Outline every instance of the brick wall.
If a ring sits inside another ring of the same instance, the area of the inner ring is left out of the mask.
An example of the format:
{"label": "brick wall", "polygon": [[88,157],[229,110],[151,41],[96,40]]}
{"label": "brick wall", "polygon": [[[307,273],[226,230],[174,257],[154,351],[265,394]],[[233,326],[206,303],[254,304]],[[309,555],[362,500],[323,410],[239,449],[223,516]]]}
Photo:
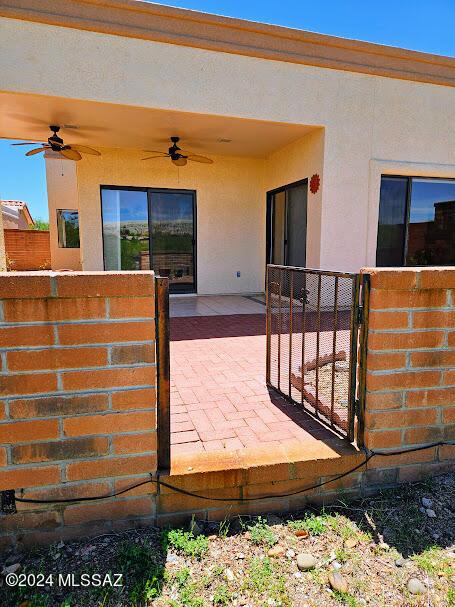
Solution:
{"label": "brick wall", "polygon": [[49,231],[10,229],[4,229],[5,250],[8,262],[8,269],[21,271],[26,270],[43,270],[51,267],[50,240]]}
{"label": "brick wall", "polygon": [[[1,346],[0,423],[0,490],[15,489],[17,495],[42,499],[76,497],[108,493],[147,478],[156,468],[154,279],[152,272],[110,273],[17,273],[0,274],[0,342]],[[0,542],[7,544],[16,540],[25,543],[54,540],[133,524],[133,520],[147,521],[154,518],[153,490],[149,484],[143,491],[137,490],[107,501],[53,506],[40,506],[18,503],[18,513],[0,519]]]}
{"label": "brick wall", "polygon": [[[0,340],[1,348],[0,425],[0,490],[15,489],[16,494],[40,499],[73,498],[109,493],[149,478],[156,470],[154,279],[152,272],[110,273],[20,273],[0,274]],[[288,493],[326,481],[332,481],[307,493],[252,502],[204,501],[149,484],[114,499],[58,505],[18,504],[18,513],[0,518],[0,545],[47,542],[155,522],[165,525],[196,517],[215,519],[249,513],[298,509],[308,502],[327,503],[376,491],[380,488],[454,468],[455,448],[446,446],[393,457],[377,457],[342,480],[333,478],[363,462],[365,455],[353,446],[336,440],[316,440],[270,449],[198,454],[173,458],[171,473],[162,478],[171,484],[206,496],[239,498]],[[455,269],[372,270],[371,274],[365,424],[365,443],[369,449],[391,450],[444,439],[455,440]]]}
{"label": "brick wall", "polygon": [[[371,274],[371,287],[367,363],[365,429],[365,445],[371,449],[395,449],[426,444],[442,440],[455,440],[455,268],[408,269],[399,270],[383,269],[363,270]],[[446,470],[455,463],[455,446],[441,446],[433,449],[395,457],[379,457],[372,460],[369,468],[382,470],[382,476],[391,482],[411,480],[424,475]]]}

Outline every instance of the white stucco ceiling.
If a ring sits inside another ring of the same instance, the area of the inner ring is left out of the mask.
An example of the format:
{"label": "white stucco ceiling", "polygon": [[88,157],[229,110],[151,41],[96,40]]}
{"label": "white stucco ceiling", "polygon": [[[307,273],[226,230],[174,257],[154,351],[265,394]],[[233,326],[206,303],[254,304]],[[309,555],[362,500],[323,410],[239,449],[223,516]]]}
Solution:
{"label": "white stucco ceiling", "polygon": [[62,125],[61,135],[67,143],[82,143],[102,147],[148,149],[166,149],[171,135],[181,136],[181,147],[196,151],[223,155],[264,157],[303,136],[315,127],[244,119],[232,117],[198,114],[101,103],[35,95],[0,93],[0,138],[45,141],[50,134],[48,124]]}

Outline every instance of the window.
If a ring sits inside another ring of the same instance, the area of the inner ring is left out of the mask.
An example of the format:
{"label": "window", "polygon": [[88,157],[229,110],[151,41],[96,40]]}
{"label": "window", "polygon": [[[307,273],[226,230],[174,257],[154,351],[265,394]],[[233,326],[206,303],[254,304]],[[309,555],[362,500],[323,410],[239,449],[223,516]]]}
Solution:
{"label": "window", "polygon": [[80,248],[79,231],[79,224],[78,211],[74,210],[61,210],[57,210],[57,219],[58,243],[60,248]]}
{"label": "window", "polygon": [[441,179],[393,176],[382,176],[381,182],[376,262],[377,266],[400,266],[455,265],[455,179]]}

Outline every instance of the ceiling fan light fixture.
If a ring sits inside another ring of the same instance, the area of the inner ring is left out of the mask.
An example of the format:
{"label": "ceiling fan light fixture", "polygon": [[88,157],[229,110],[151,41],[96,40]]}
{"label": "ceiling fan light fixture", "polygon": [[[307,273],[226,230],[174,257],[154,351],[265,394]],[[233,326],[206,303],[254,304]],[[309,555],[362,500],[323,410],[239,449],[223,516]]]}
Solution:
{"label": "ceiling fan light fixture", "polygon": [[[25,155],[30,156],[49,150],[59,154],[65,158],[75,161],[78,161],[82,159],[82,154],[88,154],[98,156],[102,154],[98,151],[88,146],[77,144],[65,144],[62,138],[57,134],[60,130],[60,126],[56,125],[49,125],[52,135],[48,138],[47,143],[41,143],[41,147],[36,148],[28,151]],[[35,145],[39,142],[34,143],[28,142],[14,143],[13,145]],[[74,124],[73,128],[77,128]]]}
{"label": "ceiling fan light fixture", "polygon": [[173,145],[169,147],[167,152],[162,152],[155,150],[144,150],[157,155],[152,156],[142,159],[147,160],[155,158],[166,157],[170,158],[170,159],[175,166],[183,166],[187,165],[188,160],[201,163],[209,164],[213,164],[213,160],[204,156],[199,155],[182,149],[177,145],[180,139],[177,135],[170,138]]}

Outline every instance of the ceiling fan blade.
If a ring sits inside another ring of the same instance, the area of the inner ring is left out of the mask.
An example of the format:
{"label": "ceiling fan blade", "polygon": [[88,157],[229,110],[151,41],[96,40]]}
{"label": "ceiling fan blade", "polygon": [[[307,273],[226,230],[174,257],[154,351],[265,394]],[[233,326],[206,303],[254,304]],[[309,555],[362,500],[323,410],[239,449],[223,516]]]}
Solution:
{"label": "ceiling fan blade", "polygon": [[10,144],[13,146],[33,145],[37,145],[43,143],[39,141],[34,141],[30,142],[23,142]]}
{"label": "ceiling fan blade", "polygon": [[172,159],[173,164],[177,166],[185,166],[187,163],[187,158],[182,156],[182,157],[176,159]]}
{"label": "ceiling fan blade", "polygon": [[100,152],[90,147],[84,145],[74,144],[69,144],[67,148],[68,149],[76,150],[76,151],[88,154],[99,156],[101,156]]}
{"label": "ceiling fan blade", "polygon": [[160,153],[160,155],[156,155],[144,158],[141,160],[146,160],[158,158],[164,158],[168,157],[168,154],[161,155]]}
{"label": "ceiling fan blade", "polygon": [[155,150],[144,150],[142,151],[147,152],[157,154],[164,156],[167,156],[170,155],[166,152],[159,151]]}
{"label": "ceiling fan blade", "polygon": [[59,153],[65,157],[65,158],[70,159],[76,161],[81,160],[82,158],[81,154],[77,151],[72,149],[65,148],[59,149]]}
{"label": "ceiling fan blade", "polygon": [[200,163],[213,164],[213,160],[207,157],[199,155],[193,154],[188,154],[187,158],[192,161],[198,162]]}
{"label": "ceiling fan blade", "polygon": [[48,149],[50,149],[50,146],[44,146],[42,147],[33,149],[26,152],[25,156],[31,156],[37,154],[41,152],[45,152]]}

